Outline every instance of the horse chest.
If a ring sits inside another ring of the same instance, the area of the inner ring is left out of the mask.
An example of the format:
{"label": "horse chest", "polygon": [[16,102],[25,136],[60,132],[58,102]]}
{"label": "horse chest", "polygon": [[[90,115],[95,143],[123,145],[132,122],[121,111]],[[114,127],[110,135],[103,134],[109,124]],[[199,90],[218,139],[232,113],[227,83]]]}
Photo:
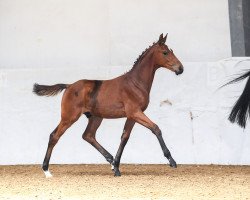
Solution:
{"label": "horse chest", "polygon": [[145,111],[148,106],[149,102],[149,97],[145,97],[140,103],[141,110],[144,111]]}
{"label": "horse chest", "polygon": [[136,108],[135,109],[139,107],[142,111],[146,110],[147,107],[149,103],[149,95],[147,93],[140,91],[138,91],[135,93],[130,97],[128,97],[129,101],[129,104],[133,105],[131,106]]}

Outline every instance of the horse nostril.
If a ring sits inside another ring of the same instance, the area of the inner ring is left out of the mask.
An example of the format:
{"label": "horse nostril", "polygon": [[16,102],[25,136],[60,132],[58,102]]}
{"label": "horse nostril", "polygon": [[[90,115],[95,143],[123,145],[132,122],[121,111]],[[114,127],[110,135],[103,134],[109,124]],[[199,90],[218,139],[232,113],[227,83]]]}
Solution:
{"label": "horse nostril", "polygon": [[182,74],[184,70],[183,66],[181,63],[180,66],[179,64],[177,68],[176,66],[175,73],[177,75]]}

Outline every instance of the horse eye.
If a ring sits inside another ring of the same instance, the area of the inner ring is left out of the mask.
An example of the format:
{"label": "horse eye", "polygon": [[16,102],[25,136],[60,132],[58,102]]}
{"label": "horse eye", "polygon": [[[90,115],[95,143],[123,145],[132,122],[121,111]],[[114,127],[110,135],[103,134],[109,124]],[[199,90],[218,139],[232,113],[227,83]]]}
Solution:
{"label": "horse eye", "polygon": [[166,56],[168,53],[167,51],[164,51],[163,54],[164,55]]}

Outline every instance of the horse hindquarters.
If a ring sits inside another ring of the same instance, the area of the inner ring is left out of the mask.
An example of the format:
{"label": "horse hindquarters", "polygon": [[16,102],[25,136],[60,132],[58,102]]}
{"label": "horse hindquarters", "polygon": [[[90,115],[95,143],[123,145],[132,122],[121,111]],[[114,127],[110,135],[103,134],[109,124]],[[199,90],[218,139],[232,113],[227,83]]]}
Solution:
{"label": "horse hindquarters", "polygon": [[65,92],[63,96],[61,107],[61,120],[58,126],[57,127],[50,135],[49,141],[45,157],[43,162],[43,166],[42,167],[47,178],[52,176],[49,171],[49,163],[52,152],[54,147],[57,143],[60,138],[65,132],[74,122],[78,120],[81,115],[82,111],[82,110],[81,106],[75,106],[77,102],[77,98],[72,98],[73,93],[75,88],[69,87]]}

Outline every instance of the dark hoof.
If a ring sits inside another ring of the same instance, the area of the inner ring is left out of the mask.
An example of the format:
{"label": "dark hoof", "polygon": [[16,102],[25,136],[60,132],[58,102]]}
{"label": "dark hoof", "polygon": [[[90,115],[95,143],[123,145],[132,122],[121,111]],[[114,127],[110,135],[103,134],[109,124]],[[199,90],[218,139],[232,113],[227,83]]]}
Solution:
{"label": "dark hoof", "polygon": [[177,166],[176,162],[172,159],[169,160],[170,164],[170,167],[177,168]]}
{"label": "dark hoof", "polygon": [[114,175],[116,177],[120,177],[121,175],[120,171],[119,170],[115,170]]}
{"label": "dark hoof", "polygon": [[176,163],[172,163],[171,162],[170,167],[177,168],[177,164]]}

